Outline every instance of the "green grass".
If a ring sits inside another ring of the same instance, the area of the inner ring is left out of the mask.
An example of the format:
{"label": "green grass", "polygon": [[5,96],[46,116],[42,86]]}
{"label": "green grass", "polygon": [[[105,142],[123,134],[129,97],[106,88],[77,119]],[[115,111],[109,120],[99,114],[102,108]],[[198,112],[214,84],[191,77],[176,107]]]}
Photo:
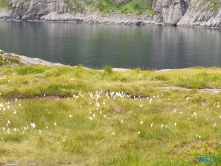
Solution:
{"label": "green grass", "polygon": [[0,0],[0,8],[8,8],[7,1],[5,0]]}
{"label": "green grass", "polygon": [[[201,88],[221,88],[221,68],[202,68],[198,67],[165,71],[144,71],[137,69],[124,72],[115,72],[111,66],[105,66],[103,71],[85,69],[82,64],[77,67],[67,67],[26,66],[12,67],[6,64],[0,68],[0,165],[15,163],[26,166],[33,165],[91,165],[95,166],[112,165],[200,165],[221,165],[221,138],[220,134],[221,122],[221,108],[220,104],[221,95],[197,91]],[[198,163],[198,156],[216,156],[218,161],[211,163]],[[189,90],[166,89],[162,87],[180,87],[193,88]]]}
{"label": "green grass", "polygon": [[89,1],[84,0],[86,4],[91,6],[100,11],[103,13],[109,13],[115,11],[120,11],[122,13],[131,13],[139,15],[141,15],[143,12],[152,11],[151,1],[147,1],[145,2],[141,0],[131,0],[125,4],[120,5],[111,0],[107,0]]}
{"label": "green grass", "polygon": [[[218,1],[218,2],[215,0],[203,0],[208,3],[209,1],[212,7],[212,10],[214,11],[218,11],[216,10],[220,9],[221,5],[221,2]],[[203,11],[206,11],[206,9],[203,9]]]}

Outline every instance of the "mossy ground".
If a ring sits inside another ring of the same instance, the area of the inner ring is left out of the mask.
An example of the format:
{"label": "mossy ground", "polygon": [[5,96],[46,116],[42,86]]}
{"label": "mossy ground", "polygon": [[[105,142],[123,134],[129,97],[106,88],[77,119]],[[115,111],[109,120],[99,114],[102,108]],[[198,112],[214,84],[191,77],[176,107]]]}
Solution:
{"label": "mossy ground", "polygon": [[[142,71],[138,69],[122,72],[114,72],[110,67],[106,67],[104,71],[91,70],[80,67],[68,67],[24,66],[17,67],[3,66],[0,71],[0,164],[16,163],[20,165],[40,165],[44,166],[53,165],[126,165],[209,165],[205,163],[200,163],[196,157],[203,156],[216,156],[218,161],[209,163],[211,165],[221,165],[221,137],[220,133],[221,123],[221,95],[198,91],[199,88],[221,88],[221,68],[193,68],[164,71]],[[173,86],[192,88],[188,91],[184,90],[176,90],[161,88],[164,86],[168,87]]]}

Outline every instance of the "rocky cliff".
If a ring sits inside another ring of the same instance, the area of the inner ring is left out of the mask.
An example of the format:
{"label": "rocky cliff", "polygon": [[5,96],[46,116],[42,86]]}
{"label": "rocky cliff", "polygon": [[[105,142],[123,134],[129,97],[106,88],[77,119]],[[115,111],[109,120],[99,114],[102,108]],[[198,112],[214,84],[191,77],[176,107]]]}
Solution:
{"label": "rocky cliff", "polygon": [[[141,15],[129,14],[121,14],[121,12],[111,12],[108,14],[104,14],[101,12],[88,5],[90,1],[84,0],[7,0],[7,3],[10,9],[0,9],[0,18],[8,19],[23,20],[37,20],[56,21],[63,20],[67,21],[86,22],[92,23],[131,24],[135,24],[140,25],[144,24],[153,23],[160,25],[197,26],[204,27],[208,27],[221,28],[221,0],[151,0],[152,12],[151,10],[152,15],[147,14],[151,12],[145,12]],[[123,5],[127,4],[130,0],[114,0],[114,2],[119,5]],[[102,7],[107,6],[104,2]]]}

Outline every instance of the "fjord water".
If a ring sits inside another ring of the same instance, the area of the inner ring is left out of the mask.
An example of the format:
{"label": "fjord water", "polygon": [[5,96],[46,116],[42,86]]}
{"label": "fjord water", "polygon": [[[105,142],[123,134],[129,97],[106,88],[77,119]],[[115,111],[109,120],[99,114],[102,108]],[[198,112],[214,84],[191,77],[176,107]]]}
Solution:
{"label": "fjord water", "polygon": [[85,66],[95,68],[101,68],[106,65],[110,65],[114,67],[123,68],[161,69],[172,68],[181,68],[195,66],[202,66],[206,67],[213,66],[221,67],[221,30],[177,27],[143,26],[145,27],[115,25],[100,25],[80,24],[60,22],[20,22],[0,21],[0,49],[10,52],[31,57],[40,58],[52,62],[56,62],[71,65],[83,64]]}

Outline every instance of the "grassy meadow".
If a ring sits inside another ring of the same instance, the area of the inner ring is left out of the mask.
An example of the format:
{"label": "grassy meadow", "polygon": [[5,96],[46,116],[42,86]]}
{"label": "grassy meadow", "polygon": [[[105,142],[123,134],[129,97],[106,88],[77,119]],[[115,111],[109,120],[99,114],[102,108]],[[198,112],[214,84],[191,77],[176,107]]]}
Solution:
{"label": "grassy meadow", "polygon": [[[108,66],[102,71],[84,68],[80,65],[76,67],[65,66],[61,67],[33,66],[24,66],[12,67],[3,63],[0,69],[0,165],[13,164],[23,166],[58,166],[62,165],[69,166],[108,166],[112,165],[127,166],[183,165],[221,165],[221,93],[199,92],[200,88],[221,88],[221,68],[205,68],[197,67],[185,69],[158,71],[153,70],[145,71],[138,69],[121,72],[114,71]],[[197,157],[215,157],[217,161],[199,162]],[[174,89],[169,87],[182,87],[179,89]]]}

